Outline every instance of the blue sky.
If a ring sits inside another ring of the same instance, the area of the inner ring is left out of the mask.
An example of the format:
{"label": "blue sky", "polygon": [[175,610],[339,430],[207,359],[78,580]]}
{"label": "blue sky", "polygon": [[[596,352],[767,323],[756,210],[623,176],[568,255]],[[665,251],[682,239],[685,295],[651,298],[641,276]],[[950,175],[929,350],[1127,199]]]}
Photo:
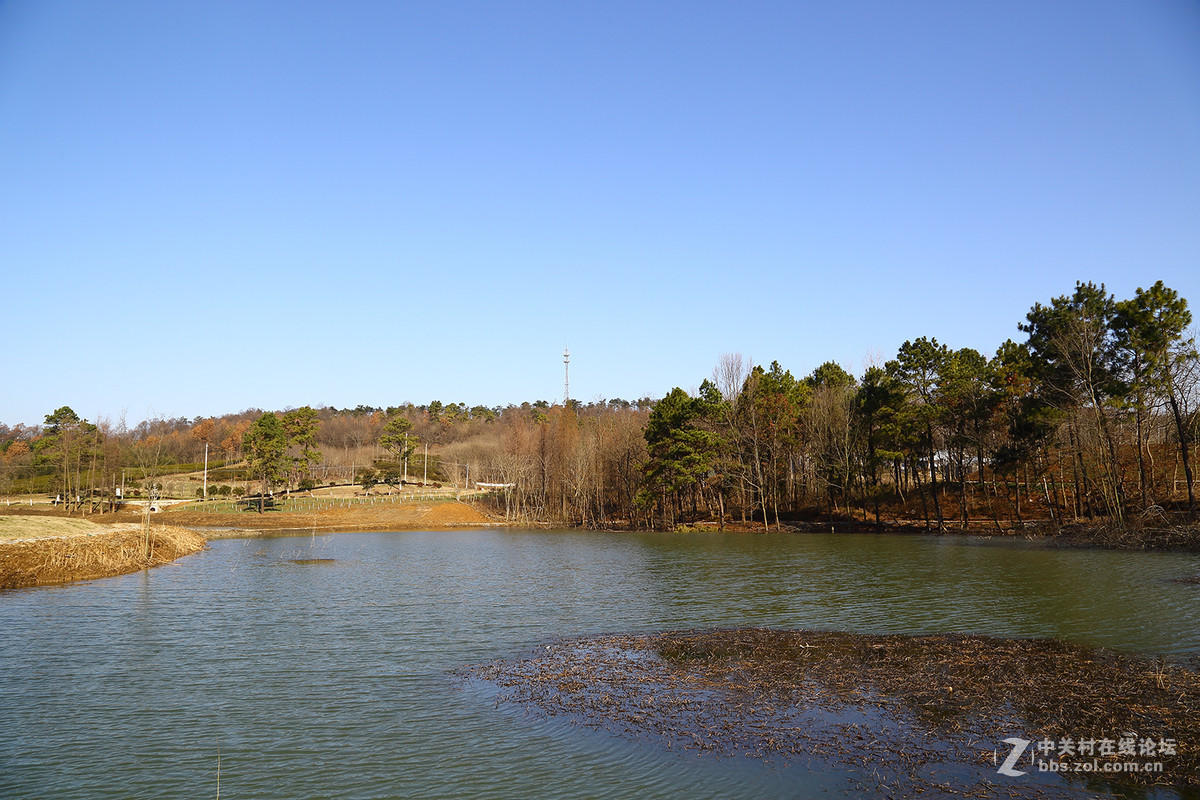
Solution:
{"label": "blue sky", "polygon": [[562,347],[571,347],[573,398],[650,397],[698,385],[725,351],[806,373],[828,359],[859,373],[868,356],[892,357],[903,340],[924,335],[991,354],[1033,305],[1094,279],[1122,297],[1159,279],[1200,305],[1200,4],[1193,2],[534,2],[80,2],[0,1],[0,271],[4,340],[0,423],[35,423],[64,403],[84,416],[202,416],[258,407],[456,402],[491,405],[562,397]]}

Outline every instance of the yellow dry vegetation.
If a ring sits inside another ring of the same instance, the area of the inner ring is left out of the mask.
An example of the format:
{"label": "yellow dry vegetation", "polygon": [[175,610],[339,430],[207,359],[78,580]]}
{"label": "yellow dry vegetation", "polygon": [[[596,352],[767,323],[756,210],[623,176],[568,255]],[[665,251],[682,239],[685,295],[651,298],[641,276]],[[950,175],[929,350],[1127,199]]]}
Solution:
{"label": "yellow dry vegetation", "polygon": [[[90,532],[77,526],[62,526],[63,533],[35,538],[8,538],[0,543],[0,590],[92,579],[133,572],[168,562],[203,549],[207,542],[201,534],[179,527],[156,525],[150,528],[148,554],[145,530],[139,525],[126,524],[103,526],[87,524],[94,530]],[[81,522],[77,520],[54,520],[58,522]],[[25,518],[42,521],[47,518]],[[42,527],[43,532],[54,528]]]}
{"label": "yellow dry vegetation", "polygon": [[[250,510],[236,514],[217,514],[194,511],[187,506],[169,509],[159,516],[165,521],[180,525],[229,529],[225,535],[240,535],[247,531],[307,530],[322,531],[357,530],[404,530],[502,524],[502,521],[491,518],[468,503],[457,501],[447,501],[438,503],[381,503],[377,505],[356,505],[308,511],[270,511],[260,514]],[[224,534],[210,530],[208,538],[218,538]]]}
{"label": "yellow dry vegetation", "polygon": [[45,516],[17,516],[1,515],[0,520],[0,541],[16,539],[32,539],[79,535],[108,531],[108,526],[104,527],[83,519]]}

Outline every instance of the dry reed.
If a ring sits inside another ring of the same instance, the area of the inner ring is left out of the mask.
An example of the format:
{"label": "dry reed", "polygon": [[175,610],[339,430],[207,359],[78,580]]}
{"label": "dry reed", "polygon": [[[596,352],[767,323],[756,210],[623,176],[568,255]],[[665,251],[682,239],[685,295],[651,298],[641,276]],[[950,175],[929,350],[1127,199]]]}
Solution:
{"label": "dry reed", "polygon": [[186,529],[170,526],[154,525],[150,532],[150,553],[147,557],[145,531],[141,526],[127,526],[95,533],[6,542],[0,542],[0,590],[92,579],[133,572],[169,562],[204,549],[206,540],[202,535]]}

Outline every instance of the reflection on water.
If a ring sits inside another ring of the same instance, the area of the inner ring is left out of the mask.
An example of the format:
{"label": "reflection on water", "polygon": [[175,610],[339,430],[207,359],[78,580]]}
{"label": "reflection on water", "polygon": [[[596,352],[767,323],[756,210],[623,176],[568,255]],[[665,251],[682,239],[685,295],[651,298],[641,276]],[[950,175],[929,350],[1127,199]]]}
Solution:
{"label": "reflection on water", "polygon": [[215,797],[219,749],[222,796],[270,798],[513,797],[811,797],[845,788],[844,776],[744,761],[707,759],[644,747],[553,720],[532,720],[494,709],[478,692],[462,691],[446,672],[462,665],[512,654],[557,637],[606,632],[749,625],[883,632],[971,632],[996,635],[1043,636],[1180,657],[1200,652],[1200,587],[1169,580],[1200,572],[1200,556],[1060,550],[961,539],[834,535],[611,534],[474,530],[215,541],[206,552],[153,571],[69,586],[0,595],[0,798]]}

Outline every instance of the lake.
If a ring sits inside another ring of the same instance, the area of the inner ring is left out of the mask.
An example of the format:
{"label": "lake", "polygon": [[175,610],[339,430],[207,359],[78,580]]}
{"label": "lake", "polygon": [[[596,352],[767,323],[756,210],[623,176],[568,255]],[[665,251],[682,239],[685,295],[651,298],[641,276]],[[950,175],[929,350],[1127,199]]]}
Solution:
{"label": "lake", "polygon": [[456,668],[523,652],[560,637],[616,632],[754,625],[886,633],[967,632],[999,636],[1044,637],[1180,658],[1200,654],[1200,587],[1170,580],[1200,573],[1200,555],[1054,549],[1025,543],[967,538],[858,535],[648,534],[478,529],[464,531],[365,533],[213,541],[207,551],[146,572],[83,583],[0,594],[0,798],[216,798],[235,798],[680,798],[840,797],[846,775],[681,753],[500,707],[450,674]]}

